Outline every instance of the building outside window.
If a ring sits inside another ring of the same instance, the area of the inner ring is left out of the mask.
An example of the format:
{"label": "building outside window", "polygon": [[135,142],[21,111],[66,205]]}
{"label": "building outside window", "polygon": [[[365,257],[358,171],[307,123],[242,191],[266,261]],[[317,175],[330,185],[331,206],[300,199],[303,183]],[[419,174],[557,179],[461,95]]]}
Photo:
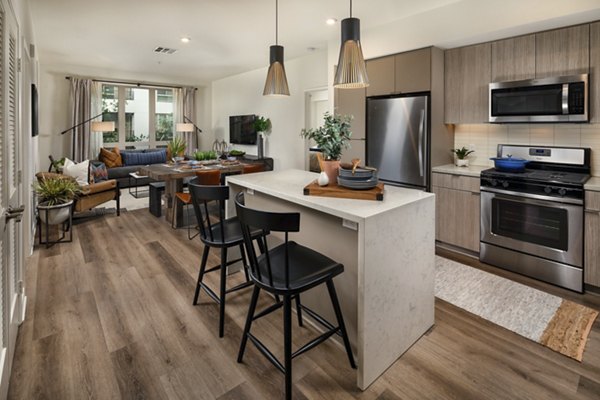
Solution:
{"label": "building outside window", "polygon": [[173,111],[173,89],[156,89],[104,84],[102,88],[102,101],[103,121],[115,121],[115,132],[103,132],[103,147],[110,147],[117,146],[122,149],[134,149],[164,147],[173,137],[174,130]]}

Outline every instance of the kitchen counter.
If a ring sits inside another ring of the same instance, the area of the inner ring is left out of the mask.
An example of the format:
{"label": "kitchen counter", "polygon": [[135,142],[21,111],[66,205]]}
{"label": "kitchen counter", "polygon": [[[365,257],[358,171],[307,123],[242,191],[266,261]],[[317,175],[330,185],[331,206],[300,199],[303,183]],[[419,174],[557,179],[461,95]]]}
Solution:
{"label": "kitchen counter", "polygon": [[600,177],[592,177],[585,183],[584,188],[585,190],[596,191],[600,191]]}
{"label": "kitchen counter", "polygon": [[437,166],[432,168],[432,172],[466,176],[476,177],[480,177],[481,171],[491,168],[490,166],[471,165],[467,167],[459,167],[453,164],[445,164],[447,165]]}
{"label": "kitchen counter", "polygon": [[[357,386],[364,390],[374,381],[434,324],[435,231],[435,207],[433,194],[411,189],[385,186],[384,201],[356,200],[303,195],[303,187],[317,178],[319,174],[298,170],[286,170],[226,177],[232,200],[239,191],[244,191],[246,204],[253,208],[281,212],[295,211],[301,213],[300,232],[291,235],[292,239],[328,256],[345,265],[345,271],[334,279],[353,350],[357,357]],[[318,286],[302,296],[302,302],[331,321],[335,320],[326,288]],[[347,368],[347,360],[341,348],[337,357],[341,368]],[[227,206],[228,216],[235,212],[233,201],[229,201]]]}

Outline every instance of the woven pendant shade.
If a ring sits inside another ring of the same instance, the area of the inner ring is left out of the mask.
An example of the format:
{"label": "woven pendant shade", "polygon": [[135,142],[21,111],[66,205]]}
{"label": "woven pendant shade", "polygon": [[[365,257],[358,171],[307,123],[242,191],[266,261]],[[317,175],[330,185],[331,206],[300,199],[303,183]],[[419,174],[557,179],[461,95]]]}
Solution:
{"label": "woven pendant shade", "polygon": [[341,27],[342,29],[342,42],[334,82],[334,87],[339,88],[363,88],[369,86],[365,63],[360,42],[360,20],[356,18],[347,18],[342,21]]}
{"label": "woven pendant shade", "polygon": [[263,92],[263,96],[288,96],[290,95],[285,69],[283,62],[283,46],[275,45],[270,47],[270,64]]}

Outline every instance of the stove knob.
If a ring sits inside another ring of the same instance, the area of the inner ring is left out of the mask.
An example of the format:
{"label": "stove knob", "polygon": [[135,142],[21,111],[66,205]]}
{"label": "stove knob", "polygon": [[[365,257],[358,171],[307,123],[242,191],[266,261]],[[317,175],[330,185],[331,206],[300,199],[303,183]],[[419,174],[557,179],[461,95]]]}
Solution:
{"label": "stove knob", "polygon": [[495,187],[496,186],[498,185],[498,181],[494,179],[491,180],[491,185]]}
{"label": "stove knob", "polygon": [[502,184],[503,188],[507,188],[509,187],[509,183],[507,181],[503,181]]}
{"label": "stove knob", "polygon": [[544,189],[544,191],[546,194],[550,194],[552,192],[552,188],[550,186],[546,186]]}
{"label": "stove knob", "polygon": [[566,190],[564,188],[560,188],[558,191],[558,193],[560,196],[564,196],[566,194]]}

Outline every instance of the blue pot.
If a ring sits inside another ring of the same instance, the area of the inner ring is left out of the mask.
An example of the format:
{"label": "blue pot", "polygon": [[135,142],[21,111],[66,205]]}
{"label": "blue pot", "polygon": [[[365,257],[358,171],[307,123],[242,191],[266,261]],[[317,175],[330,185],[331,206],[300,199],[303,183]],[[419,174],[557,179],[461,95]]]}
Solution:
{"label": "blue pot", "polygon": [[518,158],[506,157],[503,158],[499,157],[489,158],[494,161],[494,168],[499,171],[506,172],[522,172],[524,171],[529,160],[522,159]]}

